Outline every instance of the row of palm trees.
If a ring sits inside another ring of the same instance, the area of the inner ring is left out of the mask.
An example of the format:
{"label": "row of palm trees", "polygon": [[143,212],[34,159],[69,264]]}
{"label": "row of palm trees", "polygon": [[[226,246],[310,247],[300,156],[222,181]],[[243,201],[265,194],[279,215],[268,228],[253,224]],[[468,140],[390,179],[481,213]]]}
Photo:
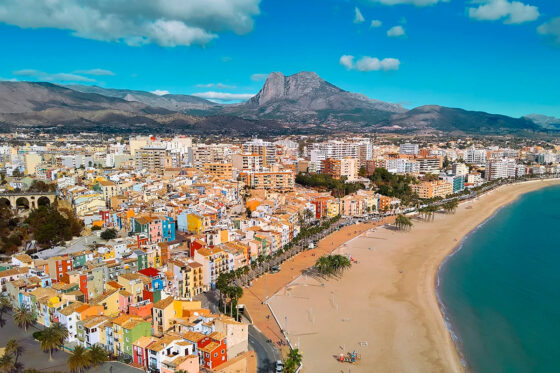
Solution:
{"label": "row of palm trees", "polygon": [[410,230],[413,224],[412,223],[411,219],[405,216],[405,215],[400,214],[396,217],[395,222],[395,226],[396,226],[398,230]]}
{"label": "row of palm trees", "polygon": [[282,263],[286,260],[305,250],[305,244],[313,240],[319,239],[331,233],[340,227],[340,215],[326,220],[320,224],[302,228],[299,234],[289,243],[283,248],[270,255],[261,255],[250,266],[240,268],[235,271],[220,274],[215,286],[220,292],[221,299],[228,298],[228,286],[244,286],[251,282],[254,278],[259,277],[270,270],[270,268],[274,267]]}
{"label": "row of palm trees", "polygon": [[316,262],[314,267],[317,272],[322,275],[327,275],[327,276],[340,274],[343,271],[351,266],[350,260],[346,257],[342,255],[335,254],[321,257]]}

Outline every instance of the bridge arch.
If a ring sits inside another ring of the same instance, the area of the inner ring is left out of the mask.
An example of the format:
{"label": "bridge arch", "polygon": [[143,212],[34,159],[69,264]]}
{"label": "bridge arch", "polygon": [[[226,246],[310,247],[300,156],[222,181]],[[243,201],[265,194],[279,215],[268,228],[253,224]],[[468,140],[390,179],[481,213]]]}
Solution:
{"label": "bridge arch", "polygon": [[21,196],[16,199],[16,207],[19,211],[19,209],[27,210],[31,208],[32,206],[29,199],[27,197]]}
{"label": "bridge arch", "polygon": [[0,206],[12,207],[12,205],[9,198],[4,197],[0,197]]}
{"label": "bridge arch", "polygon": [[43,206],[47,206],[51,205],[51,201],[49,197],[45,196],[42,196],[38,198],[36,203],[37,207],[37,208]]}

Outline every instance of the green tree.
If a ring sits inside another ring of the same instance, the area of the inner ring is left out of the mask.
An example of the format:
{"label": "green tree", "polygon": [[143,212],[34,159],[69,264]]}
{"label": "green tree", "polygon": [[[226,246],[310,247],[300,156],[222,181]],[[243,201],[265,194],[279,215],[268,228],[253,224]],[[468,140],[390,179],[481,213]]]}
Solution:
{"label": "green tree", "polygon": [[294,373],[300,365],[302,361],[302,355],[299,349],[292,349],[288,354],[288,356],[285,362],[284,368],[284,372],[287,373]]}
{"label": "green tree", "polygon": [[14,316],[14,321],[19,328],[24,328],[26,334],[27,333],[27,329],[35,323],[36,319],[36,315],[31,311],[23,306],[15,308],[13,318]]}
{"label": "green tree", "polygon": [[109,240],[117,238],[118,234],[117,230],[113,228],[110,228],[105,230],[101,233],[100,237],[105,240]]}
{"label": "green tree", "polygon": [[68,366],[71,372],[75,373],[79,373],[84,371],[85,369],[89,367],[91,363],[91,359],[89,354],[83,346],[79,345],[74,348],[74,350],[71,355],[68,359]]}
{"label": "green tree", "polygon": [[91,366],[97,366],[102,364],[108,360],[108,356],[107,353],[104,348],[100,345],[98,344],[94,344],[88,351]]}
{"label": "green tree", "polygon": [[412,223],[410,219],[407,217],[401,214],[400,214],[396,217],[395,222],[395,226],[400,230],[408,230],[412,227]]}
{"label": "green tree", "polygon": [[15,366],[15,363],[14,358],[11,354],[5,353],[4,354],[4,355],[0,357],[0,370],[5,373],[10,373],[14,370]]}
{"label": "green tree", "polygon": [[52,326],[45,329],[37,336],[38,340],[39,340],[41,349],[46,352],[47,350],[49,353],[49,360],[52,360],[52,355],[53,351],[61,347],[68,335],[68,331],[62,324],[58,323],[54,323]]}

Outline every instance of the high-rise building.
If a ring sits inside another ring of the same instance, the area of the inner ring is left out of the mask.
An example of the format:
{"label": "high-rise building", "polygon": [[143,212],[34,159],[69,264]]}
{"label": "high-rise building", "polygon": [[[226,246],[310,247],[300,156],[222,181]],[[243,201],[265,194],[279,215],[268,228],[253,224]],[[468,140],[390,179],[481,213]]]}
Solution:
{"label": "high-rise building", "polygon": [[140,170],[145,169],[149,171],[162,171],[165,167],[166,156],[167,152],[165,146],[145,146],[136,151],[135,156],[135,169]]}
{"label": "high-rise building", "polygon": [[263,167],[270,167],[276,163],[276,147],[273,143],[254,138],[250,141],[243,144],[243,152],[246,153],[261,155],[263,159]]}
{"label": "high-rise building", "polygon": [[409,155],[415,155],[419,154],[419,148],[418,144],[406,143],[402,144],[401,144],[399,148],[399,153]]}

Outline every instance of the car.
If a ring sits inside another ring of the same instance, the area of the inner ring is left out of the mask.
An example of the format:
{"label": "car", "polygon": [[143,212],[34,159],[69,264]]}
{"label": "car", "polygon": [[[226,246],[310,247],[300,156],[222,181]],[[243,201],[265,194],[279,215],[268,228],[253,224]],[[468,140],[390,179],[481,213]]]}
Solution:
{"label": "car", "polygon": [[281,360],[277,360],[275,366],[275,372],[283,372],[284,368],[284,365],[282,361]]}

